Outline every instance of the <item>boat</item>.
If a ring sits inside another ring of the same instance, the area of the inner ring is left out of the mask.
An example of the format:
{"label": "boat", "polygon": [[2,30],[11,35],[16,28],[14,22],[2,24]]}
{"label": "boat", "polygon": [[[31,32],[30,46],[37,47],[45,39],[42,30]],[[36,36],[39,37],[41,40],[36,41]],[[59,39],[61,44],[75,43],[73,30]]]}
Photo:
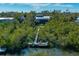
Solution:
{"label": "boat", "polygon": [[0,48],[0,54],[4,54],[6,52],[6,48]]}

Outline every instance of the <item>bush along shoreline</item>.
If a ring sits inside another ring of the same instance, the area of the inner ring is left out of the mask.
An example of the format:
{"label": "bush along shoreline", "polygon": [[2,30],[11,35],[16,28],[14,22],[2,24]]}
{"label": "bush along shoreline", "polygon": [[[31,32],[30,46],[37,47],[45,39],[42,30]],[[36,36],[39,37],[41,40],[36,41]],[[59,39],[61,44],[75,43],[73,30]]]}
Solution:
{"label": "bush along shoreline", "polygon": [[[16,52],[14,51],[19,51],[24,48],[27,47],[29,42],[34,42],[37,30],[38,27],[43,26],[40,30],[39,33],[38,39],[39,39],[38,41],[44,42],[48,41],[50,43],[48,43],[50,47],[58,47],[56,46],[63,48],[68,49],[72,50],[71,49],[75,51],[79,51],[79,24],[75,22],[77,16],[78,18],[79,14],[79,13],[63,13],[65,12],[61,13],[60,11],[54,11],[46,13],[47,12],[43,13],[41,11],[41,14],[46,15],[52,16],[51,17],[51,18],[47,23],[43,24],[39,24],[35,22],[35,16],[39,13],[37,13],[33,11],[32,11],[28,13],[22,13],[16,12],[10,13],[10,12],[4,13],[4,14],[3,16],[0,12],[0,15],[2,15],[1,17],[7,16],[12,17],[14,17],[16,21],[14,22],[1,22],[0,25],[0,47],[6,47],[8,52],[9,50],[12,53]],[[19,16],[23,16],[25,17],[23,21],[21,20],[20,22]],[[9,15],[7,14],[9,13]]]}

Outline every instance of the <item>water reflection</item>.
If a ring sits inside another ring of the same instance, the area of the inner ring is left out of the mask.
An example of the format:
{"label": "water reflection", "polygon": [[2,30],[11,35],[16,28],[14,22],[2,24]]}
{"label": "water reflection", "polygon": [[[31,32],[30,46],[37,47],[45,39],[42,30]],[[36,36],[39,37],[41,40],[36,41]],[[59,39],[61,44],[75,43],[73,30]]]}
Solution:
{"label": "water reflection", "polygon": [[[25,49],[23,49],[22,51],[19,52],[17,52],[13,54],[7,53],[5,55],[9,55],[9,56],[30,56],[36,54],[36,53],[39,53],[42,56],[44,54],[49,56],[79,56],[79,52],[71,51],[71,50],[64,50],[59,48],[25,48]],[[41,53],[41,54],[40,53]],[[3,55],[4,55],[4,54]]]}
{"label": "water reflection", "polygon": [[29,56],[34,53],[40,53],[38,52],[46,53],[50,56],[78,56],[79,54],[79,52],[70,51],[66,51],[59,48],[27,48],[21,51],[23,52],[21,54],[25,56]]}

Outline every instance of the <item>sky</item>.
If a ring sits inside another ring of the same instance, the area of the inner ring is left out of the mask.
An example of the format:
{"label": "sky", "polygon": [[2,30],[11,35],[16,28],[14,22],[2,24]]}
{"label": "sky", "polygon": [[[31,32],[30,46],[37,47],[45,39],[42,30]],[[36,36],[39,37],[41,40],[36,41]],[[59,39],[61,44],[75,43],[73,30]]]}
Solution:
{"label": "sky", "polygon": [[4,12],[2,11],[7,12],[8,11],[9,12],[13,11],[16,12],[16,11],[20,12],[24,11],[22,12],[27,12],[34,11],[39,12],[47,10],[50,11],[57,10],[66,11],[67,9],[71,12],[79,12],[79,3],[34,3],[36,4],[32,3],[0,3],[0,12]]}

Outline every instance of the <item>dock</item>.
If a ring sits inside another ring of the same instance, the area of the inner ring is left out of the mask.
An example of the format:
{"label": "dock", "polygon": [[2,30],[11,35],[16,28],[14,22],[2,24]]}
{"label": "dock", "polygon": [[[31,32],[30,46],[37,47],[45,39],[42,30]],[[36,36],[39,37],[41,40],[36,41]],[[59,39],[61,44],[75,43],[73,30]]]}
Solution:
{"label": "dock", "polygon": [[36,42],[38,41],[38,37],[40,29],[41,28],[38,28],[35,38],[34,42],[33,43],[29,42],[28,45],[28,46],[33,47],[48,47],[48,41],[46,42]]}

